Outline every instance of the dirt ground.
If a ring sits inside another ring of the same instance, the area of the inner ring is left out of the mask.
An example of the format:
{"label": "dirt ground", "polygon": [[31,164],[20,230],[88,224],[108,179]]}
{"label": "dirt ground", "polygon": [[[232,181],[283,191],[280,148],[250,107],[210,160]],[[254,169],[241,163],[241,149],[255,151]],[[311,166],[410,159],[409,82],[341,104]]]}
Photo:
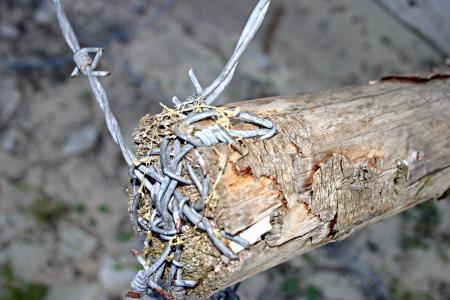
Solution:
{"label": "dirt ground", "polygon": [[[73,67],[70,53],[60,34],[51,1],[25,0],[1,0],[0,8],[0,300],[25,299],[121,299],[138,267],[127,249],[141,247],[133,233],[127,212],[127,170],[115,145],[108,134],[102,116],[92,96],[85,78],[68,79]],[[232,51],[247,17],[256,1],[190,0],[81,0],[62,1],[83,46],[103,46],[106,52],[99,69],[111,70],[112,76],[102,79],[110,99],[110,104],[129,143],[132,131],[143,114],[160,112],[159,102],[168,104],[173,94],[182,99],[193,92],[186,75],[191,65],[205,85],[216,76]],[[276,95],[286,95],[366,82],[388,73],[424,70],[442,63],[446,58],[422,38],[399,22],[372,0],[281,0],[274,1],[262,28],[243,56],[233,81],[220,99],[220,103]],[[239,290],[242,299],[343,299],[450,299],[450,202],[445,200],[425,204],[367,229],[342,242],[311,252],[243,282]]]}

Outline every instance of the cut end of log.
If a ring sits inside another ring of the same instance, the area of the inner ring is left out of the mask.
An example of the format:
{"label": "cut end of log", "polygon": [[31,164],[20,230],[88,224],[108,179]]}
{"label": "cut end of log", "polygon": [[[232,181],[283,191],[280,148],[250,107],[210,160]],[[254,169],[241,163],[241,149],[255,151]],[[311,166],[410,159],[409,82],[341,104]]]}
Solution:
{"label": "cut end of log", "polygon": [[[194,228],[190,229],[192,236],[187,238],[182,260],[189,278],[197,281],[198,285],[188,293],[200,297],[206,297],[217,291],[274,266],[292,257],[333,241],[339,240],[364,227],[400,212],[423,201],[441,197],[450,189],[450,88],[449,67],[443,72],[401,77],[414,80],[399,80],[400,76],[384,79],[373,84],[293,97],[261,99],[229,105],[239,106],[241,110],[269,118],[276,126],[278,134],[268,140],[243,139],[242,146],[246,151],[243,156],[225,145],[197,149],[205,159],[208,180],[213,189],[205,213],[216,226],[243,237],[253,245],[247,250],[233,243],[227,243],[239,256],[239,260],[231,261],[221,256],[204,233]],[[138,153],[144,151],[148,145],[138,144]]]}

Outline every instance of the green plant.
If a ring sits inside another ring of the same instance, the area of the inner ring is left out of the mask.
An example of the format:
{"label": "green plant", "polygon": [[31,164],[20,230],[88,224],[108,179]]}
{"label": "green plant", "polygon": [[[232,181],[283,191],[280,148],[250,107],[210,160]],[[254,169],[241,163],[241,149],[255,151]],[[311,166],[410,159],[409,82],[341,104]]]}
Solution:
{"label": "green plant", "polygon": [[132,239],[133,235],[133,234],[132,230],[121,230],[117,233],[116,237],[117,241],[124,243],[130,241]]}
{"label": "green plant", "polygon": [[282,292],[286,295],[291,295],[297,293],[300,289],[299,283],[299,279],[295,277],[287,277],[289,278],[285,278],[282,283]]}
{"label": "green plant", "polygon": [[103,214],[105,214],[110,212],[110,208],[107,203],[102,203],[97,206],[97,211]]}
{"label": "green plant", "polygon": [[48,291],[48,286],[38,283],[30,282],[26,282],[15,277],[10,267],[8,266],[3,266],[0,270],[0,286],[3,288],[0,288],[0,299],[5,300],[39,300],[44,299]]}
{"label": "green plant", "polygon": [[55,200],[49,196],[43,193],[39,193],[33,200],[31,204],[23,208],[29,213],[38,221],[44,223],[51,223],[56,221],[56,220],[70,209],[68,205],[64,203]]}
{"label": "green plant", "polygon": [[417,206],[402,216],[402,219],[405,224],[405,231],[401,239],[401,245],[402,249],[407,250],[421,248],[428,248],[427,242],[435,236],[440,222],[440,216],[438,208],[434,202],[428,201]]}
{"label": "green plant", "polygon": [[304,289],[304,295],[307,300],[317,300],[321,298],[321,293],[320,289],[314,286],[310,285]]}
{"label": "green plant", "polygon": [[433,296],[429,293],[424,291],[415,291],[410,289],[403,284],[400,279],[396,277],[392,277],[389,283],[388,289],[392,300],[433,300]]}
{"label": "green plant", "polygon": [[85,203],[81,202],[77,202],[79,203],[75,203],[73,206],[74,211],[79,214],[84,214],[87,210]]}

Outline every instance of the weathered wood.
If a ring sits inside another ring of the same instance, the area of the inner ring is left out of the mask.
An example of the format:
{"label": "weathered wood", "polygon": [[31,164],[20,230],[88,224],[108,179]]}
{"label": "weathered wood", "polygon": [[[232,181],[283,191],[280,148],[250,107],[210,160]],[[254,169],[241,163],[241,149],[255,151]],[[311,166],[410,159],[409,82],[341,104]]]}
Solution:
{"label": "weathered wood", "polygon": [[[253,244],[249,250],[243,250],[236,245],[230,245],[241,256],[239,261],[230,262],[214,253],[214,247],[209,247],[211,258],[203,270],[194,270],[200,275],[199,284],[191,293],[202,297],[281,263],[292,257],[345,237],[362,228],[398,213],[425,200],[439,198],[450,189],[450,68],[443,68],[433,73],[404,76],[391,76],[365,86],[354,86],[323,92],[287,97],[276,97],[240,102],[228,106],[272,119],[279,133],[269,140],[244,139],[242,142],[248,152],[242,156],[225,145],[199,149],[207,162],[208,178],[213,186],[216,178],[221,177],[214,190],[215,200],[210,201],[206,212],[216,225],[251,240]],[[191,256],[183,261],[186,267],[201,268],[201,263],[194,264]],[[203,251],[200,257],[203,261],[208,252]]]}

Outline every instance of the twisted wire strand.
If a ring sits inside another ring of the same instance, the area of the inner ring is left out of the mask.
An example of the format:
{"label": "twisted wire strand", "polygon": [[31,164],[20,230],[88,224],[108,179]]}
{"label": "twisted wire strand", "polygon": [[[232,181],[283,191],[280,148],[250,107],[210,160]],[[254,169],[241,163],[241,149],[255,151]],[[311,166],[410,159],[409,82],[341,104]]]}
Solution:
{"label": "twisted wire strand", "polygon": [[[133,162],[134,156],[130,149],[125,144],[116,118],[110,109],[108,99],[105,91],[102,85],[96,76],[105,76],[107,73],[94,73],[93,69],[95,69],[96,65],[100,58],[102,53],[100,49],[96,49],[96,56],[92,62],[87,49],[81,49],[78,40],[68,19],[63,10],[62,5],[60,0],[52,0],[55,5],[58,21],[66,42],[74,54],[74,60],[76,64],[76,68],[72,74],[76,74],[79,71],[88,76],[90,85],[98,104],[103,111],[107,127],[115,143],[118,144],[125,162],[130,166]],[[92,64],[93,61],[96,64]]]}
{"label": "twisted wire strand", "polygon": [[[208,87],[203,90],[200,96],[202,98],[206,98],[205,104],[212,104],[220,93],[228,84],[233,76],[236,67],[239,59],[242,54],[260,26],[264,18],[270,4],[270,0],[260,0],[255,7],[246,24],[241,34],[235,49],[232,55],[220,74]],[[209,97],[215,90],[221,88],[220,92],[211,97]]]}
{"label": "twisted wire strand", "polygon": [[[72,27],[63,10],[60,0],[52,0],[56,8],[57,18],[66,42],[74,54],[73,59],[77,65],[71,75],[76,77],[80,72],[87,77],[96,100],[102,110],[109,133],[120,149],[123,157],[128,166],[131,183],[132,201],[130,215],[131,222],[137,232],[141,232],[145,245],[149,246],[153,235],[159,238],[166,247],[158,258],[149,258],[150,266],[138,251],[132,251],[143,268],[132,281],[131,288],[139,294],[167,299],[185,295],[185,289],[197,286],[195,281],[183,279],[181,258],[182,248],[175,242],[179,234],[183,234],[182,221],[188,222],[206,233],[210,240],[219,251],[230,259],[237,259],[238,255],[225,245],[222,238],[235,242],[247,249],[250,245],[245,239],[214,227],[201,213],[205,206],[205,200],[209,193],[209,184],[206,176],[204,159],[196,150],[195,154],[200,166],[200,175],[183,159],[189,152],[197,147],[213,146],[219,143],[228,143],[240,152],[239,144],[234,137],[268,139],[277,132],[271,121],[243,112],[237,112],[232,118],[252,124],[255,128],[251,130],[237,130],[227,129],[216,123],[209,127],[196,131],[193,136],[182,129],[205,119],[217,120],[219,116],[216,110],[209,106],[221,93],[232,79],[239,58],[258,29],[267,11],[270,0],[260,0],[253,11],[239,39],[233,54],[218,77],[207,88],[203,90],[193,70],[189,70],[188,74],[195,92],[184,101],[173,98],[175,107],[194,108],[198,103],[207,105],[199,112],[195,111],[187,115],[179,113],[182,120],[176,127],[175,137],[164,137],[158,147],[152,148],[146,157],[159,156],[159,166],[151,166],[136,158],[128,146],[124,143],[118,122],[110,109],[107,94],[98,78],[108,75],[108,72],[95,70],[102,55],[102,48],[81,48]],[[191,203],[189,198],[182,195],[178,187],[193,184],[199,195],[199,204]],[[147,193],[150,199],[149,208],[151,216],[148,220],[139,216],[138,212],[142,204],[142,193]],[[162,278],[167,272],[167,278]]]}

